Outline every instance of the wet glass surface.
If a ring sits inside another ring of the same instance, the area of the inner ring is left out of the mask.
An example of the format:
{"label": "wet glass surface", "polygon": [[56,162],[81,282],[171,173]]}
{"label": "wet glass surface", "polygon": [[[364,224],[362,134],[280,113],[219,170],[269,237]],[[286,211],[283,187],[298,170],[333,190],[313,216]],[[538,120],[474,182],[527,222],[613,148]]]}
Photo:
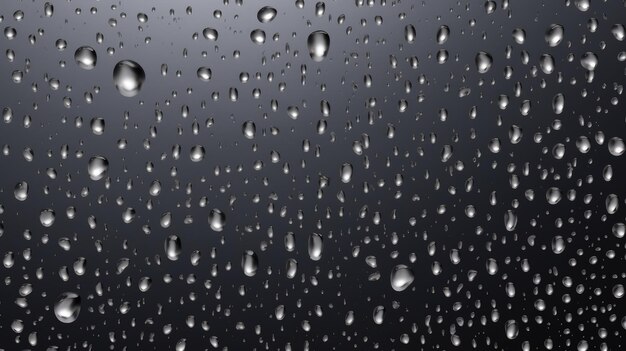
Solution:
{"label": "wet glass surface", "polygon": [[626,110],[622,101],[626,72],[626,8],[623,0],[373,1],[162,1],[6,1],[0,3],[0,111],[0,253],[3,259],[0,295],[0,350],[620,350],[624,348],[626,261],[625,162]]}

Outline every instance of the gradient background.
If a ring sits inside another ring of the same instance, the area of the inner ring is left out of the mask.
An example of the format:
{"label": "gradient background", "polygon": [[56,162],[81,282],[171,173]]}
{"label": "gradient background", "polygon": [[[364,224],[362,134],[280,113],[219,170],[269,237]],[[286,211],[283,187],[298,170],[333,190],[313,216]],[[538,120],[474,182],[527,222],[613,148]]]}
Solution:
{"label": "gradient background", "polygon": [[[593,2],[585,13],[566,1],[509,1],[488,15],[482,1],[401,1],[358,6],[352,1],[327,2],[324,16],[315,17],[315,2],[309,0],[301,10],[291,1],[271,3],[188,1],[177,5],[169,1],[54,1],[54,16],[44,17],[44,2],[11,1],[0,4],[1,26],[17,29],[16,39],[0,38],[1,51],[14,50],[15,60],[0,59],[0,108],[12,108],[11,123],[0,122],[0,143],[11,149],[0,157],[0,252],[15,254],[15,265],[1,269],[5,284],[0,290],[0,349],[172,350],[184,338],[188,350],[212,349],[210,337],[229,350],[304,348],[313,350],[480,349],[519,350],[525,340],[534,349],[544,349],[544,340],[551,339],[555,350],[572,350],[584,339],[592,349],[620,350],[623,344],[624,302],[610,292],[616,284],[624,284],[625,241],[610,234],[613,224],[624,221],[622,160],[594,141],[597,132],[624,138],[626,112],[621,101],[625,70],[617,56],[626,46],[611,35],[611,25],[626,22],[623,1]],[[137,61],[146,71],[146,82],[138,96],[126,99],[115,90],[111,74],[116,62],[126,59]],[[61,324],[51,309],[59,293],[73,291],[82,296],[82,310],[76,323]],[[331,41],[328,57],[317,64],[308,56],[307,35],[316,30],[328,31]],[[392,291],[388,275],[396,264],[407,264],[417,275],[413,285],[403,292]],[[90,181],[86,164],[93,155],[104,155],[110,162],[109,181]],[[96,68],[87,72],[74,64],[74,50],[83,45],[93,46],[99,56]],[[260,266],[256,277],[245,277],[240,267],[241,253],[249,248],[259,255]],[[587,84],[579,59],[588,50],[600,57],[594,80]],[[307,238],[313,231],[325,237],[322,260],[311,261],[307,252]],[[168,261],[162,246],[171,233],[181,237],[183,250],[179,261]],[[565,39],[553,49],[544,40],[544,32],[553,22],[565,26]],[[211,208],[221,208],[228,220],[221,234],[209,229],[207,217]],[[576,198],[549,205],[544,195],[549,187],[576,191]],[[487,74],[478,74],[473,60],[478,51],[490,52],[495,62]],[[264,25],[255,20],[257,11],[268,4],[279,10],[275,20]],[[332,107],[325,134],[317,134],[321,99]],[[555,56],[556,72],[546,76],[538,67],[541,54]],[[52,228],[39,224],[39,212],[48,207],[58,214]],[[19,181],[29,182],[29,199],[20,203],[12,192]],[[23,283],[33,284],[25,309],[14,304]],[[359,157],[351,149],[364,132],[370,137],[370,147]],[[612,192],[620,197],[620,209],[607,215],[604,198]],[[558,117],[551,109],[552,97],[559,92],[565,96],[565,110]],[[355,167],[350,184],[341,183],[338,170],[347,161]],[[203,162],[191,163],[188,150],[199,143],[207,152]],[[506,231],[503,218],[508,209],[520,217],[515,232]],[[240,125],[250,119],[257,125],[256,139],[244,139]],[[106,120],[104,135],[94,135],[88,125],[93,116]],[[524,129],[521,143],[511,145],[507,134],[514,123]],[[434,40],[440,24],[450,26],[450,39],[441,46]],[[564,253],[553,254],[550,243],[558,234],[568,241]],[[289,257],[298,260],[298,276],[288,280],[284,266]],[[514,340],[506,339],[505,323],[513,318],[521,330]],[[86,275],[76,276],[71,267],[78,256],[87,258]],[[589,154],[580,153],[574,143],[583,134],[593,143]],[[383,325],[373,324],[371,312],[380,304],[387,309]],[[266,31],[265,45],[252,44],[249,35],[256,27]],[[282,240],[287,232],[295,232],[297,249],[287,253]],[[195,76],[199,66],[212,68],[212,80],[203,83]],[[518,26],[527,32],[526,44],[517,45],[510,34]],[[136,285],[143,275],[153,278],[152,289],[142,294]],[[411,45],[403,39],[405,25],[413,24],[418,34]],[[566,145],[565,157],[557,161],[550,152],[557,142]],[[138,213],[131,224],[122,222],[122,212],[130,206]],[[159,180],[164,188],[158,198],[149,195],[151,181]],[[170,211],[174,219],[169,229],[159,226],[160,215]],[[205,26],[219,30],[215,43],[201,36]],[[441,149],[448,143],[455,151],[448,162],[441,162]],[[601,170],[610,163],[614,170],[613,182],[604,182]],[[503,142],[499,154],[489,152],[488,142],[497,137]],[[489,276],[485,264],[490,257],[498,261],[498,273]],[[449,51],[449,61],[438,65],[435,55],[440,48]],[[121,274],[115,273],[119,259],[128,258],[131,265]],[[57,243],[62,236],[72,239],[71,251],[64,251]],[[285,305],[286,317],[278,322],[273,314],[277,305]],[[533,103],[530,113],[523,117],[519,108],[524,99]],[[194,249],[203,253],[199,264],[193,267],[189,258]],[[501,93],[511,98],[506,110],[496,106]],[[300,107],[297,121],[286,115],[288,106]],[[10,330],[15,319],[25,322],[22,334]],[[26,147],[34,151],[34,160],[28,163],[21,154]],[[364,257],[376,255],[378,268],[368,267]],[[467,204],[476,207],[475,219],[463,214]],[[516,296],[506,296],[505,284],[515,283]],[[15,69],[25,72],[20,84],[10,77]],[[228,100],[229,88],[238,88],[238,102]],[[343,318],[352,309],[355,323],[346,327]],[[57,273],[63,265],[71,271],[66,282]],[[533,307],[538,297],[547,303],[543,313]],[[78,209],[72,221],[64,214],[69,205]],[[63,52],[54,47],[60,37],[69,43]],[[452,264],[450,250],[457,249],[462,261]],[[36,331],[38,346],[29,346],[27,336]],[[520,187],[511,189],[510,176],[519,175]],[[412,70],[407,59],[416,55],[420,67]],[[502,73],[507,64],[515,70],[508,81]],[[181,145],[181,158],[172,158],[173,145]],[[397,109],[400,98],[409,101],[405,113]],[[330,179],[320,198],[320,176]],[[270,151],[280,152],[280,163],[271,163]],[[61,89],[53,91],[47,82],[58,78]],[[589,32],[588,20],[598,19],[597,31]],[[363,75],[372,75],[373,87],[364,87]],[[137,22],[139,11],[149,15],[147,24]],[[534,202],[524,198],[527,188],[535,190]],[[528,66],[521,62],[522,49],[531,56]],[[448,110],[448,120],[440,122],[437,111]],[[433,262],[441,263],[442,274],[433,275]],[[184,324],[189,314],[196,318],[193,329]],[[450,335],[459,335],[462,345],[453,347]],[[489,205],[490,192],[497,191],[497,205]],[[69,157],[62,160],[60,148],[69,145]],[[311,142],[311,152],[301,150],[304,138]],[[125,301],[132,307],[125,315],[118,309]],[[247,84],[238,80],[242,71],[251,75]],[[459,98],[460,88],[471,88],[471,95]],[[368,281],[369,274],[380,271],[380,281]],[[116,142],[123,137],[129,144],[121,151]],[[12,17],[17,9],[25,13],[21,22]],[[517,81],[523,86],[519,98],[513,93]],[[97,218],[96,229],[89,228],[88,216]],[[571,288],[561,283],[566,275],[574,280]],[[476,120],[468,117],[473,105],[479,111]],[[56,180],[46,175],[48,167],[57,170]],[[404,177],[401,187],[393,184],[397,173]],[[395,126],[394,138],[386,137],[389,124]],[[346,203],[337,201],[337,192],[345,191]],[[201,125],[197,136],[191,132],[194,121]],[[257,172],[252,165],[259,159],[265,166]],[[541,144],[532,139],[536,132],[544,134]],[[300,325],[305,319],[312,325],[308,333]],[[465,192],[467,179],[473,179],[473,190]],[[33,119],[29,129],[22,122],[26,115]],[[400,343],[402,333],[411,337],[407,345]],[[161,76],[161,64],[168,64],[168,75]],[[531,265],[528,273],[521,270],[524,259]],[[181,116],[182,105],[189,107],[189,117]],[[174,277],[169,285],[162,280],[165,273]],[[86,92],[93,93],[93,103],[84,101]],[[162,328],[169,323],[173,331],[165,336]],[[283,174],[283,163],[290,163],[290,174]],[[104,295],[96,295],[96,284],[102,284]],[[71,109],[64,107],[63,98],[72,99]],[[382,216],[379,225],[372,220],[376,211]],[[277,112],[270,108],[273,98],[279,102]],[[513,47],[510,59],[505,56],[506,45]],[[478,271],[474,281],[467,280],[471,270]],[[42,280],[34,275],[40,266],[44,272]],[[104,34],[104,42],[96,43],[96,33]],[[253,88],[261,89],[261,97],[253,98]],[[369,210],[364,218],[358,216],[364,205]],[[206,207],[198,206],[202,197],[209,199]],[[351,255],[355,246],[361,247],[358,257]],[[31,250],[30,261],[21,253]],[[563,127],[552,128],[557,118]],[[527,162],[530,174],[521,172]]]}

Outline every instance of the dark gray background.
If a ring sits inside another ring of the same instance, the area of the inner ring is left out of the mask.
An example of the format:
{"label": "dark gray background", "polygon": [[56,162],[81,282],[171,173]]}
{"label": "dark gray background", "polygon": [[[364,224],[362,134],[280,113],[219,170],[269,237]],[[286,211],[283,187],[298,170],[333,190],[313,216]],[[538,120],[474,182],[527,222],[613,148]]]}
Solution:
{"label": "dark gray background", "polygon": [[[626,46],[611,35],[611,25],[626,22],[623,1],[593,1],[589,10],[581,13],[571,1],[509,1],[488,15],[482,1],[402,1],[359,6],[352,1],[326,2],[326,15],[315,17],[315,2],[309,0],[301,10],[291,1],[268,3],[136,1],[54,1],[54,16],[43,17],[44,2],[6,1],[0,4],[1,26],[17,29],[15,40],[0,39],[1,51],[15,50],[15,60],[0,59],[0,108],[12,108],[12,122],[0,124],[0,144],[7,144],[11,153],[0,156],[0,252],[16,254],[15,266],[2,269],[5,284],[0,290],[0,349],[84,349],[171,350],[183,338],[189,350],[213,349],[208,338],[217,336],[220,347],[232,350],[306,348],[313,350],[380,349],[488,349],[519,350],[525,340],[534,349],[544,349],[544,341],[551,338],[555,350],[570,350],[584,340],[594,349],[621,350],[624,304],[610,290],[624,281],[624,241],[610,234],[613,223],[624,222],[622,179],[626,169],[622,160],[594,141],[596,132],[624,138],[625,109],[620,101],[625,69],[617,57]],[[113,66],[122,59],[133,59],[145,69],[147,79],[139,95],[129,99],[116,92],[112,78]],[[51,309],[58,294],[71,290],[82,296],[82,310],[76,323],[61,324]],[[332,38],[328,57],[318,64],[309,58],[306,42],[309,33],[322,29]],[[409,290],[393,292],[388,275],[396,264],[408,264],[417,276]],[[95,154],[108,158],[110,185],[89,179],[86,162]],[[85,44],[94,47],[99,57],[93,71],[80,70],[73,59],[75,49]],[[261,264],[255,277],[245,277],[240,267],[241,253],[249,248],[257,253]],[[57,274],[61,265],[70,267],[77,257],[87,257],[87,274],[62,281]],[[182,239],[183,251],[179,261],[167,260],[163,248],[164,239],[174,233]],[[594,80],[587,84],[579,59],[588,50],[600,57]],[[309,260],[306,240],[313,231],[325,237],[322,260]],[[565,26],[565,41],[551,49],[544,40],[544,32],[553,22]],[[211,208],[221,208],[228,220],[224,231],[216,234],[206,223]],[[549,205],[544,195],[549,187],[576,191],[576,198]],[[495,62],[487,74],[478,74],[473,60],[478,51],[490,52]],[[506,232],[503,217],[517,199],[519,221],[515,232]],[[322,99],[332,106],[325,135],[316,134]],[[258,9],[268,4],[279,10],[275,20],[264,25],[255,20]],[[548,76],[537,68],[544,52],[556,58],[556,71]],[[15,305],[19,287],[27,282],[34,286],[25,309]],[[368,133],[372,144],[361,157],[352,153],[352,142]],[[13,197],[14,185],[22,180],[30,184],[29,198],[21,203]],[[618,194],[621,206],[616,214],[606,215],[604,200],[609,193]],[[57,213],[55,225],[45,229],[39,222],[39,212],[48,207]],[[158,178],[164,189],[147,210],[149,184]],[[345,161],[355,166],[351,183],[340,183],[339,168]],[[105,118],[105,134],[94,136],[88,125],[92,117]],[[567,106],[559,117],[552,112],[552,96],[563,93]],[[244,139],[240,126],[249,119],[257,126],[256,140]],[[190,162],[188,152],[197,143],[208,152],[201,163]],[[288,280],[283,269],[288,258],[298,259],[298,276]],[[559,234],[569,242],[561,255],[552,253],[551,239]],[[255,27],[267,31],[266,44],[254,45],[248,36]],[[524,129],[521,143],[512,145],[507,132],[514,123]],[[592,140],[591,152],[582,155],[574,144],[581,134]],[[297,251],[286,252],[282,239],[289,230],[296,234]],[[452,32],[445,45],[436,45],[436,31],[445,23]],[[387,308],[383,325],[373,324],[371,312],[378,304]],[[516,320],[520,330],[515,340],[506,339],[505,321]],[[517,45],[510,34],[517,26],[527,31],[526,44]],[[212,80],[203,83],[195,76],[199,66],[212,68]],[[412,45],[404,40],[404,26],[414,24],[418,35]],[[565,158],[556,161],[550,151],[556,143],[566,144]],[[143,275],[152,277],[153,287],[144,294],[136,286]],[[217,28],[220,37],[214,43],[202,37],[204,27]],[[138,215],[130,225],[122,222],[122,211],[132,206]],[[173,226],[161,229],[158,218],[167,211],[173,214]],[[447,143],[455,148],[451,160],[441,163],[441,149]],[[497,136],[503,144],[499,154],[490,153],[487,143]],[[501,93],[510,96],[509,108],[500,111],[495,102]],[[602,180],[602,168],[609,163],[614,167],[613,182]],[[490,276],[484,266],[490,257],[499,263],[498,273]],[[72,250],[65,252],[56,244],[61,237],[72,238]],[[439,65],[435,57],[440,47],[449,51],[449,61]],[[130,266],[119,276],[115,271],[120,258],[130,258]],[[524,99],[533,102],[529,116],[522,116],[518,108]],[[194,249],[203,252],[199,266],[192,266],[188,258]],[[276,321],[273,309],[285,304],[285,320]],[[35,159],[28,163],[21,154],[24,147],[34,149]],[[324,175],[331,181],[318,199],[319,179]],[[471,204],[478,210],[475,219],[466,218],[464,208]],[[288,105],[300,107],[297,121],[287,116]],[[67,206],[76,206],[77,217],[70,221],[64,214]],[[25,322],[21,335],[10,329],[15,319]],[[377,257],[378,268],[373,270],[364,261],[369,254]],[[546,301],[547,309],[540,313],[533,305],[538,297]],[[505,283],[514,282],[517,296],[507,297]],[[457,248],[462,262],[453,265],[448,254]],[[21,84],[10,80],[14,70],[25,72]],[[346,327],[343,317],[352,309],[356,322]],[[26,336],[36,331],[39,344],[29,347]],[[587,24],[592,17],[598,19],[598,31],[590,33]],[[434,261],[442,263],[443,272],[435,277],[431,269]],[[53,92],[46,81],[59,78],[61,89]],[[59,37],[69,42],[64,52],[54,48]],[[363,85],[363,76],[370,73],[375,84],[369,89]],[[238,102],[227,99],[230,87],[238,88]],[[511,189],[510,175],[520,176],[520,188]],[[417,56],[420,67],[412,70],[406,58]],[[178,161],[170,153],[177,143],[183,151]],[[410,103],[405,113],[397,111],[400,98]],[[530,64],[521,64],[521,50],[529,51]],[[507,64],[515,69],[509,81],[502,73]],[[271,164],[270,151],[280,152],[280,163]],[[69,144],[69,158],[61,159],[60,147]],[[132,305],[127,315],[118,311],[123,301]],[[447,122],[438,120],[439,109],[448,109]],[[195,328],[185,326],[187,315],[195,315]],[[147,24],[136,21],[139,11],[149,15]],[[534,202],[523,197],[527,188],[535,190]],[[459,99],[459,88],[471,88],[471,95]],[[498,205],[489,205],[490,192],[497,191]],[[311,140],[311,152],[302,152],[303,139]],[[397,128],[393,140],[386,137],[389,124]],[[245,85],[237,79],[242,71],[251,74]],[[465,192],[466,179],[474,178],[474,190]],[[97,227],[90,230],[86,218],[96,216]],[[58,171],[56,180],[45,175],[48,167]],[[376,269],[382,274],[379,281],[367,281]],[[21,22],[12,18],[16,9],[25,12]],[[125,150],[116,147],[120,137],[129,141]],[[342,205],[335,195],[343,189],[347,200]],[[460,336],[461,346],[452,346],[451,334]],[[513,95],[516,81],[522,85],[521,97]],[[570,289],[561,282],[568,275],[575,283]],[[33,124],[25,129],[21,119],[30,115]],[[95,100],[89,105],[82,96],[91,91]],[[261,171],[252,169],[256,159],[265,163]],[[399,342],[402,333],[411,337],[408,346]],[[382,215],[380,225],[371,220],[376,210]],[[471,106],[477,107],[477,119],[468,118]],[[201,125],[198,135],[191,133],[194,120]],[[544,133],[542,143],[532,141],[536,132]],[[33,252],[29,262],[21,256],[26,248]],[[98,282],[104,287],[103,297],[94,293]],[[521,270],[521,260],[531,263],[528,273]],[[394,184],[396,173],[404,177],[401,187]],[[207,208],[198,206],[203,195],[209,198]],[[41,281],[34,276],[38,267],[45,269]],[[191,110],[187,118],[180,116],[184,104]],[[253,99],[252,89],[261,88],[261,98]],[[63,98],[72,98],[72,108],[64,108]],[[98,253],[93,242],[100,240],[105,249]],[[279,101],[276,113],[269,108],[272,99]],[[312,325],[307,333],[300,325],[305,319]],[[167,77],[160,74],[162,63],[169,66]],[[479,272],[472,282],[466,277],[470,270]],[[314,314],[316,304],[325,311],[320,318]],[[586,193],[594,195],[589,205],[582,202]],[[217,276],[210,275],[212,264],[220,266]],[[559,131],[551,128],[557,118],[563,125]],[[146,172],[146,162],[154,162],[154,172]],[[291,166],[289,175],[281,171],[285,161]],[[162,331],[168,323],[174,328],[169,336]],[[511,59],[505,57],[506,45],[512,45]],[[164,273],[174,276],[170,284],[163,282]],[[463,161],[463,171],[453,169],[456,161]],[[105,36],[102,44],[95,42],[98,31]],[[369,209],[364,219],[358,216],[364,205]],[[431,257],[428,252],[430,242],[438,248]],[[360,246],[359,257],[352,257],[353,246]],[[523,175],[522,168],[528,161],[531,173]],[[377,27],[374,16],[383,16],[383,24]],[[397,67],[390,66],[390,54],[397,58]],[[73,122],[78,116],[84,120],[80,129]],[[281,130],[276,137],[269,133],[271,126]],[[211,330],[201,330],[200,322],[207,321]],[[142,231],[143,224],[152,227],[149,236]],[[493,309],[499,311],[499,320],[492,322]],[[157,122],[155,110],[163,111],[163,119]],[[429,133],[437,134],[437,142],[431,145]],[[418,76],[425,75],[427,84],[419,85]],[[219,20],[212,15],[217,8],[223,13]],[[445,205],[446,213],[437,215],[438,206]],[[234,330],[239,321],[246,330]],[[185,282],[193,274],[196,283]]]}

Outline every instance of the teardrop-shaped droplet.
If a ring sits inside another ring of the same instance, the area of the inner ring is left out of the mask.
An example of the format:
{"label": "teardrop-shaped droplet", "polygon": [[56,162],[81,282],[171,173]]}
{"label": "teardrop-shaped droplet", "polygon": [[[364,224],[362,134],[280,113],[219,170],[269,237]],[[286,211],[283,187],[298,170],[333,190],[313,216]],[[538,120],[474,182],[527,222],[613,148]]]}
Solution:
{"label": "teardrop-shaped droplet", "polygon": [[256,134],[256,126],[254,122],[252,121],[247,121],[243,123],[242,128],[242,132],[245,137],[245,138],[250,139],[254,139],[254,138]]}
{"label": "teardrop-shaped droplet", "polygon": [[596,67],[598,64],[598,58],[596,54],[592,52],[586,52],[581,58],[580,62],[583,68],[584,68],[589,71],[594,71]]}
{"label": "teardrop-shaped droplet", "polygon": [[518,219],[516,214],[512,211],[508,209],[504,216],[505,227],[509,232],[514,231],[517,225],[517,223]]}
{"label": "teardrop-shaped droplet", "polygon": [[165,239],[164,249],[168,258],[173,261],[177,261],[182,251],[182,244],[180,238],[176,235],[170,235]]}
{"label": "teardrop-shaped droplet", "polygon": [[285,267],[286,275],[289,279],[293,279],[296,276],[298,264],[296,260],[294,259],[288,259]]}
{"label": "teardrop-shaped droplet", "polygon": [[199,162],[203,160],[205,155],[205,148],[201,145],[195,145],[190,149],[190,153],[189,155],[192,162]]}
{"label": "teardrop-shaped droplet", "polygon": [[245,275],[249,277],[256,275],[258,268],[259,261],[258,257],[254,251],[250,250],[246,250],[242,255],[241,264],[242,269]]}
{"label": "teardrop-shaped droplet", "polygon": [[210,211],[208,219],[209,224],[212,230],[216,231],[217,232],[221,232],[224,228],[226,221],[226,217],[224,213],[220,210],[216,208]]}
{"label": "teardrop-shaped droplet", "polygon": [[380,305],[376,307],[375,307],[373,311],[373,320],[375,324],[379,325],[383,324],[384,320],[385,309],[384,306]]}
{"label": "teardrop-shaped droplet", "polygon": [[416,34],[416,30],[414,26],[410,24],[409,24],[405,26],[404,30],[405,40],[409,43],[413,43],[415,40]]}
{"label": "teardrop-shaped droplet", "polygon": [[71,323],[75,321],[78,317],[80,313],[81,309],[81,298],[78,294],[71,292],[65,292],[58,297],[54,305],[54,313],[56,317],[60,322],[65,323]]}

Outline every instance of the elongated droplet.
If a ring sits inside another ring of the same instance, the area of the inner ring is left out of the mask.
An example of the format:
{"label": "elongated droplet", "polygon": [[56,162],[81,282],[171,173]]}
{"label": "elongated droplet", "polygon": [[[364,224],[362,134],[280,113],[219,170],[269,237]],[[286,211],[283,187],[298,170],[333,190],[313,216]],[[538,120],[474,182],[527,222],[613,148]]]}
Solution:
{"label": "elongated droplet", "polygon": [[278,11],[274,8],[269,6],[266,6],[262,8],[257,12],[257,18],[259,22],[264,23],[268,23],[272,21],[276,16]]}
{"label": "elongated droplet", "polygon": [[180,238],[176,235],[171,235],[166,238],[164,246],[165,251],[167,256],[170,260],[174,261],[178,260],[179,256],[182,251],[182,244]]}
{"label": "elongated droplet", "polygon": [[320,62],[324,60],[327,56],[330,44],[330,38],[327,32],[321,30],[317,30],[319,31],[312,32],[308,37],[307,43],[310,56],[315,62]]}
{"label": "elongated droplet", "polygon": [[492,56],[488,53],[480,51],[476,56],[475,61],[475,62],[478,72],[482,74],[488,72],[492,65],[493,61]]}
{"label": "elongated droplet", "polygon": [[218,209],[212,209],[209,214],[208,221],[211,228],[213,230],[217,232],[221,232],[223,229],[225,225],[226,221],[226,217],[224,213],[220,210]]}
{"label": "elongated droplet", "polygon": [[242,269],[245,275],[249,277],[256,275],[258,268],[259,261],[257,256],[255,252],[250,250],[246,250],[242,255],[241,264]]}
{"label": "elongated droplet", "polygon": [[323,249],[323,239],[321,235],[316,233],[312,233],[309,237],[308,244],[308,251],[309,255],[312,260],[317,261],[321,258]]}

